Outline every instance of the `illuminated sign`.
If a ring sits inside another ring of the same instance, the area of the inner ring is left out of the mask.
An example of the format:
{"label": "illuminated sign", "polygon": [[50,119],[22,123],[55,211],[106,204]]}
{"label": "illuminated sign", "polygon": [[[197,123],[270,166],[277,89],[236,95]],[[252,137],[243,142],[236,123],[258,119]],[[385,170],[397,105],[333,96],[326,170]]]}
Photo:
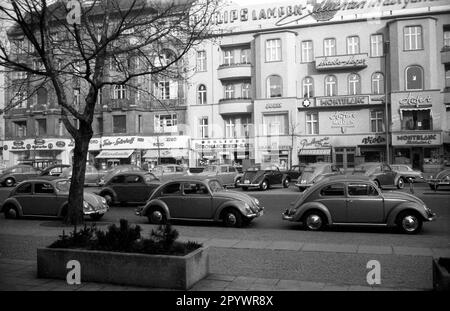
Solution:
{"label": "illuminated sign", "polygon": [[367,54],[354,54],[350,55],[335,56],[315,57],[315,65],[317,70],[330,70],[334,69],[355,68],[362,68],[367,67],[366,61],[367,59]]}
{"label": "illuminated sign", "polygon": [[441,138],[440,134],[402,134],[400,135],[393,135],[393,145],[437,145],[441,144]]}
{"label": "illuminated sign", "polygon": [[356,96],[347,96],[327,97],[317,98],[316,101],[317,99],[318,106],[335,106],[356,105],[364,105],[369,104],[369,96],[360,96],[354,95]]}

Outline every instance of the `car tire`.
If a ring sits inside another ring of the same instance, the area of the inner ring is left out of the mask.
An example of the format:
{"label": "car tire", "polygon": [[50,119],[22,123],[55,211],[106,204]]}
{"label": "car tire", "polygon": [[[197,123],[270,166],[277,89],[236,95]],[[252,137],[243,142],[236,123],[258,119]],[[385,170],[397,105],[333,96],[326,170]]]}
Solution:
{"label": "car tire", "polygon": [[321,212],[316,210],[312,210],[312,211],[307,212],[303,218],[303,224],[305,228],[306,229],[310,231],[317,231],[322,230],[326,223],[326,220],[325,215]]}
{"label": "car tire", "polygon": [[283,188],[289,188],[290,181],[289,178],[285,178],[287,179],[284,179],[283,184]]}
{"label": "car tire", "polygon": [[167,218],[164,211],[161,208],[157,207],[151,207],[147,213],[148,214],[146,214],[150,224],[164,224],[167,222]]}
{"label": "car tire", "polygon": [[378,180],[374,180],[375,183],[380,190],[382,189],[381,186],[380,182]]}
{"label": "car tire", "polygon": [[226,227],[242,227],[243,222],[241,213],[235,209],[226,209],[222,214],[222,218],[223,222]]}
{"label": "car tire", "polygon": [[242,178],[237,178],[239,179],[236,179],[234,186],[236,188],[240,187],[237,185],[240,183],[241,179]]}
{"label": "car tire", "polygon": [[105,215],[103,214],[93,214],[89,216],[91,217],[90,218],[94,221],[98,221]]}
{"label": "car tire", "polygon": [[20,216],[17,209],[14,205],[10,204],[9,204],[4,208],[4,212],[5,218],[10,219],[19,219],[20,217]]}
{"label": "car tire", "polygon": [[267,180],[263,180],[260,185],[260,189],[261,191],[265,191],[269,189],[269,184]]}
{"label": "car tire", "polygon": [[243,191],[247,191],[248,189],[248,187],[242,187]]}
{"label": "car tire", "polygon": [[298,187],[299,191],[300,192],[302,192],[306,189],[302,187]]}
{"label": "car tire", "polygon": [[416,234],[420,232],[422,228],[423,224],[423,221],[421,217],[417,212],[413,211],[404,211],[399,214],[397,218],[397,224],[402,233],[411,234]]}
{"label": "car tire", "polygon": [[4,184],[6,187],[10,187],[14,186],[15,182],[16,181],[12,178],[7,178],[4,183]]}
{"label": "car tire", "polygon": [[403,177],[400,177],[397,182],[397,188],[399,189],[403,189],[405,184],[405,181]]}
{"label": "car tire", "polygon": [[109,193],[102,193],[101,196],[105,198],[107,205],[110,206],[114,203],[113,196]]}

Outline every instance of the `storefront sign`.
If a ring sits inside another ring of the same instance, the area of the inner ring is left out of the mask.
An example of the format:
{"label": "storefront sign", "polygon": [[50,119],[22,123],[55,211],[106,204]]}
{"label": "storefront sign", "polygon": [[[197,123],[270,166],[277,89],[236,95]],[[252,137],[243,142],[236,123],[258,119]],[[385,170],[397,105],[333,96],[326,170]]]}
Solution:
{"label": "storefront sign", "polygon": [[393,145],[437,145],[441,144],[441,138],[440,134],[402,134],[400,135],[393,135]]}
{"label": "storefront sign", "polygon": [[208,140],[199,140],[193,141],[193,149],[199,151],[199,150],[218,149],[248,149],[253,148],[253,143],[252,143],[245,139],[212,139]]}
{"label": "storefront sign", "polygon": [[282,107],[281,103],[269,103],[265,105],[265,109],[273,109],[280,108]]}
{"label": "storefront sign", "polygon": [[4,143],[8,150],[8,146],[11,151],[40,150],[65,150],[66,142],[61,140],[51,139],[24,139],[26,140],[6,141]]}
{"label": "storefront sign", "polygon": [[111,146],[124,146],[124,148],[130,147],[131,146],[135,143],[136,137],[118,137],[114,139],[108,138],[103,139],[102,144],[102,146],[106,147]]}
{"label": "storefront sign", "polygon": [[377,136],[368,136],[362,139],[361,144],[367,145],[371,145],[382,144],[386,142],[386,140],[384,136],[379,135]]}
{"label": "storefront sign", "polygon": [[35,139],[34,142],[35,145],[43,145],[45,144],[45,140],[41,139]]}
{"label": "storefront sign", "polygon": [[333,56],[320,57],[316,57],[315,61],[315,65],[317,70],[341,69],[348,68],[362,68],[367,66],[366,62],[367,58],[367,54],[355,54],[351,55]]}
{"label": "storefront sign", "polygon": [[66,143],[63,141],[57,141],[55,144],[56,146],[61,148],[65,147]]}
{"label": "storefront sign", "polygon": [[369,96],[339,96],[335,97],[327,97],[317,98],[318,105],[321,106],[335,106],[356,105],[364,105],[369,104]]}
{"label": "storefront sign", "polygon": [[301,144],[302,148],[309,147],[316,147],[314,148],[321,147],[330,147],[330,137],[326,137],[318,138],[312,137],[314,138],[307,138],[300,140],[300,146]]}
{"label": "storefront sign", "polygon": [[354,127],[355,119],[355,113],[353,112],[336,112],[328,118],[331,120],[331,126],[332,128],[341,127]]}
{"label": "storefront sign", "polygon": [[414,95],[411,94],[413,93],[408,93],[407,97],[403,98],[400,99],[399,102],[401,106],[413,106],[428,105],[432,104],[432,97],[433,96],[429,95],[424,96],[420,94]]}

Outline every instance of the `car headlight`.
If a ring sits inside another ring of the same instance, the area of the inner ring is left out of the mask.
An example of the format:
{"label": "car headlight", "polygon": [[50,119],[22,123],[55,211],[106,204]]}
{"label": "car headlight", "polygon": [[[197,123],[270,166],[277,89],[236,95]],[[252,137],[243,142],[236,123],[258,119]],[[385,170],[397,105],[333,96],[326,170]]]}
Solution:
{"label": "car headlight", "polygon": [[244,203],[244,208],[247,213],[251,213],[252,211],[248,203]]}
{"label": "car headlight", "polygon": [[256,204],[256,205],[260,205],[260,203],[258,199],[256,198],[254,198],[254,200]]}
{"label": "car headlight", "polygon": [[88,211],[93,211],[94,209],[88,202],[84,201],[83,204],[84,209]]}
{"label": "car headlight", "polygon": [[105,198],[101,197],[101,201],[104,205],[105,204],[107,203]]}

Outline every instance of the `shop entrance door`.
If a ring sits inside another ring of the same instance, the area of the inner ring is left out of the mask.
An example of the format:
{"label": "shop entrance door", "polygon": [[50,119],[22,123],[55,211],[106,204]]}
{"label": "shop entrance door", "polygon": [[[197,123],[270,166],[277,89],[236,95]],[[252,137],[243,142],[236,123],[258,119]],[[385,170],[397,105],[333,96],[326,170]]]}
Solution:
{"label": "shop entrance door", "polygon": [[336,165],[338,168],[342,168],[345,170],[349,168],[354,168],[355,164],[355,150],[354,146],[353,148],[343,147],[345,148],[335,148],[335,161]]}
{"label": "shop entrance door", "polygon": [[422,171],[423,167],[422,166],[422,149],[420,148],[413,148],[412,151],[412,168],[415,169]]}

